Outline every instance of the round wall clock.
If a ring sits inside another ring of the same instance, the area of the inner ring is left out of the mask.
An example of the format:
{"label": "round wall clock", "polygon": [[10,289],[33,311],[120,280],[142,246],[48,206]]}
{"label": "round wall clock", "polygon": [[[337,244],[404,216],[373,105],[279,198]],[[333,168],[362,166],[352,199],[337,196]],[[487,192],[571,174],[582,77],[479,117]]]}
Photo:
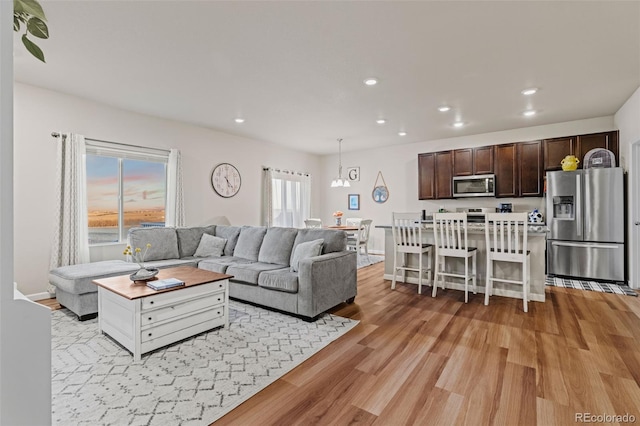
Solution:
{"label": "round wall clock", "polygon": [[239,172],[236,167],[228,163],[222,163],[215,166],[211,175],[211,184],[215,192],[219,195],[226,198],[233,197],[239,192],[241,185],[241,177]]}

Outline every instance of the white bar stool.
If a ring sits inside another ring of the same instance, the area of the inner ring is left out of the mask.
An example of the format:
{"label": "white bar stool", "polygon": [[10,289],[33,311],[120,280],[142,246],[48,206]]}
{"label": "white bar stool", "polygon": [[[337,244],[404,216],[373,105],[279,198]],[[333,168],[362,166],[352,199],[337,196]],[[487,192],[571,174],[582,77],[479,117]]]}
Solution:
{"label": "white bar stool", "polygon": [[[527,249],[528,229],[528,213],[490,213],[485,216],[485,233],[487,252],[487,259],[485,300],[484,304],[488,305],[490,296],[493,292],[493,281],[522,285],[523,291],[523,306],[524,312],[528,312],[528,296],[530,281],[530,253]],[[513,280],[493,277],[493,261],[513,262],[522,264],[522,280]]]}
{"label": "white bar stool", "polygon": [[[437,292],[438,280],[442,276],[442,288],[445,289],[445,276],[460,278],[464,278],[465,294],[465,303],[468,303],[468,282],[472,281],[473,289],[473,293],[476,294],[476,286],[477,264],[476,259],[477,247],[468,247],[467,228],[467,217],[466,213],[433,213],[436,262],[435,260],[435,272],[432,296],[435,297]],[[464,274],[457,273],[445,272],[445,262],[447,257],[463,258],[465,263],[465,269]],[[469,269],[469,259],[472,258],[472,268],[470,273]]]}
{"label": "white bar stool", "polygon": [[[393,275],[391,290],[395,289],[396,285],[396,276],[399,269],[403,271],[402,279],[405,281],[405,275],[406,271],[413,271],[418,272],[418,294],[421,294],[422,280],[423,273],[427,272],[427,280],[431,280],[432,244],[423,243],[422,238],[422,234],[421,213],[397,213],[393,212],[392,229],[394,244],[394,252]],[[419,262],[418,268],[411,268],[406,266],[406,253],[418,254]],[[427,252],[427,266],[423,267],[423,254]],[[402,253],[402,265],[398,266],[398,255]]]}

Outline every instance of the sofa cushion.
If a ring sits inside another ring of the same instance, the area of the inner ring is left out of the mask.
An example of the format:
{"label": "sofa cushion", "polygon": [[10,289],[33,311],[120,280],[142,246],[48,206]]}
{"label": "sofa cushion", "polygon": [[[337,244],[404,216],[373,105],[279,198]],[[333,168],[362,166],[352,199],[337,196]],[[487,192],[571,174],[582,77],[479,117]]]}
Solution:
{"label": "sofa cushion", "polygon": [[255,263],[240,264],[230,265],[224,273],[235,276],[230,280],[250,284],[257,285],[258,283],[259,276],[262,272],[280,269],[283,269],[284,265],[279,265],[267,263],[253,262]]}
{"label": "sofa cushion", "polygon": [[294,244],[294,251],[297,244],[308,241],[323,239],[324,242],[322,254],[344,251],[346,248],[347,235],[345,231],[326,229],[321,229],[305,228],[303,229],[299,229]]}
{"label": "sofa cushion", "polygon": [[270,271],[265,271],[260,274],[258,281],[258,286],[278,291],[293,293],[298,293],[298,274],[290,271],[289,268]]}
{"label": "sofa cushion", "polygon": [[294,242],[298,231],[296,228],[291,228],[271,227],[273,228],[268,228],[259,251],[258,261],[266,263],[271,263],[289,266]]}
{"label": "sofa cushion", "polygon": [[232,265],[255,263],[252,261],[247,259],[239,258],[232,256],[224,256],[220,257],[205,258],[198,263],[198,268],[215,272],[225,273],[228,267]]}
{"label": "sofa cushion", "polygon": [[258,256],[262,242],[267,230],[265,227],[243,226],[240,233],[233,255],[237,257],[243,258],[255,261],[258,261]]}
{"label": "sofa cushion", "polygon": [[234,256],[234,250],[236,246],[240,232],[241,228],[236,226],[216,225],[215,231],[215,235],[219,237],[227,239],[227,242],[225,246],[224,253],[225,256]]}
{"label": "sofa cushion", "polygon": [[178,243],[179,257],[181,258],[193,256],[199,245],[203,234],[215,235],[215,225],[204,227],[194,227],[176,228]]}
{"label": "sofa cushion", "polygon": [[194,254],[195,257],[209,257],[213,256],[217,257],[222,256],[224,252],[224,248],[227,242],[225,238],[218,237],[204,233],[201,239],[197,249]]}
{"label": "sofa cushion", "polygon": [[151,245],[145,255],[144,260],[148,261],[170,259],[174,259],[179,258],[177,235],[175,228],[152,227],[154,228],[131,228],[128,233],[129,243],[133,250],[136,248],[140,248],[144,251],[147,244]]}
{"label": "sofa cushion", "polygon": [[319,239],[301,243],[296,246],[293,252],[292,257],[290,269],[291,272],[298,272],[298,265],[300,260],[305,259],[312,257],[318,256],[321,254],[324,241],[323,239]]}
{"label": "sofa cushion", "polygon": [[82,294],[92,292],[97,292],[97,286],[91,282],[95,279],[130,274],[139,269],[139,265],[134,263],[129,263],[122,260],[109,260],[89,263],[64,266],[51,270],[49,274],[49,282],[55,286],[70,294]]}

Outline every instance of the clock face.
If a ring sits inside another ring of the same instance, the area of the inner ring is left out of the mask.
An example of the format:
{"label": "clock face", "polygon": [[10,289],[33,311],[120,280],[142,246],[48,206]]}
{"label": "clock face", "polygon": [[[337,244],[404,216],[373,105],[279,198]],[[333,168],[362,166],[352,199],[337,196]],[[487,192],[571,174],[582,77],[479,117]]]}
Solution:
{"label": "clock face", "polygon": [[214,167],[211,177],[211,184],[216,193],[221,196],[227,198],[235,196],[239,192],[241,184],[241,179],[240,174],[236,167],[228,163],[222,163]]}

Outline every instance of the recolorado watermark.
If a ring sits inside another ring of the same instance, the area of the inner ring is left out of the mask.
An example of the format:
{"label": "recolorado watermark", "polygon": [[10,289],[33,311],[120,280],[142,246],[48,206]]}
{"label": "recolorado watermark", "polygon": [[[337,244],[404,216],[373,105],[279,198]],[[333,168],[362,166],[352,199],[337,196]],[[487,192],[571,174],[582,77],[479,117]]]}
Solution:
{"label": "recolorado watermark", "polygon": [[627,413],[623,414],[598,414],[583,412],[585,413],[575,413],[575,422],[578,423],[636,423],[636,416],[632,414]]}

